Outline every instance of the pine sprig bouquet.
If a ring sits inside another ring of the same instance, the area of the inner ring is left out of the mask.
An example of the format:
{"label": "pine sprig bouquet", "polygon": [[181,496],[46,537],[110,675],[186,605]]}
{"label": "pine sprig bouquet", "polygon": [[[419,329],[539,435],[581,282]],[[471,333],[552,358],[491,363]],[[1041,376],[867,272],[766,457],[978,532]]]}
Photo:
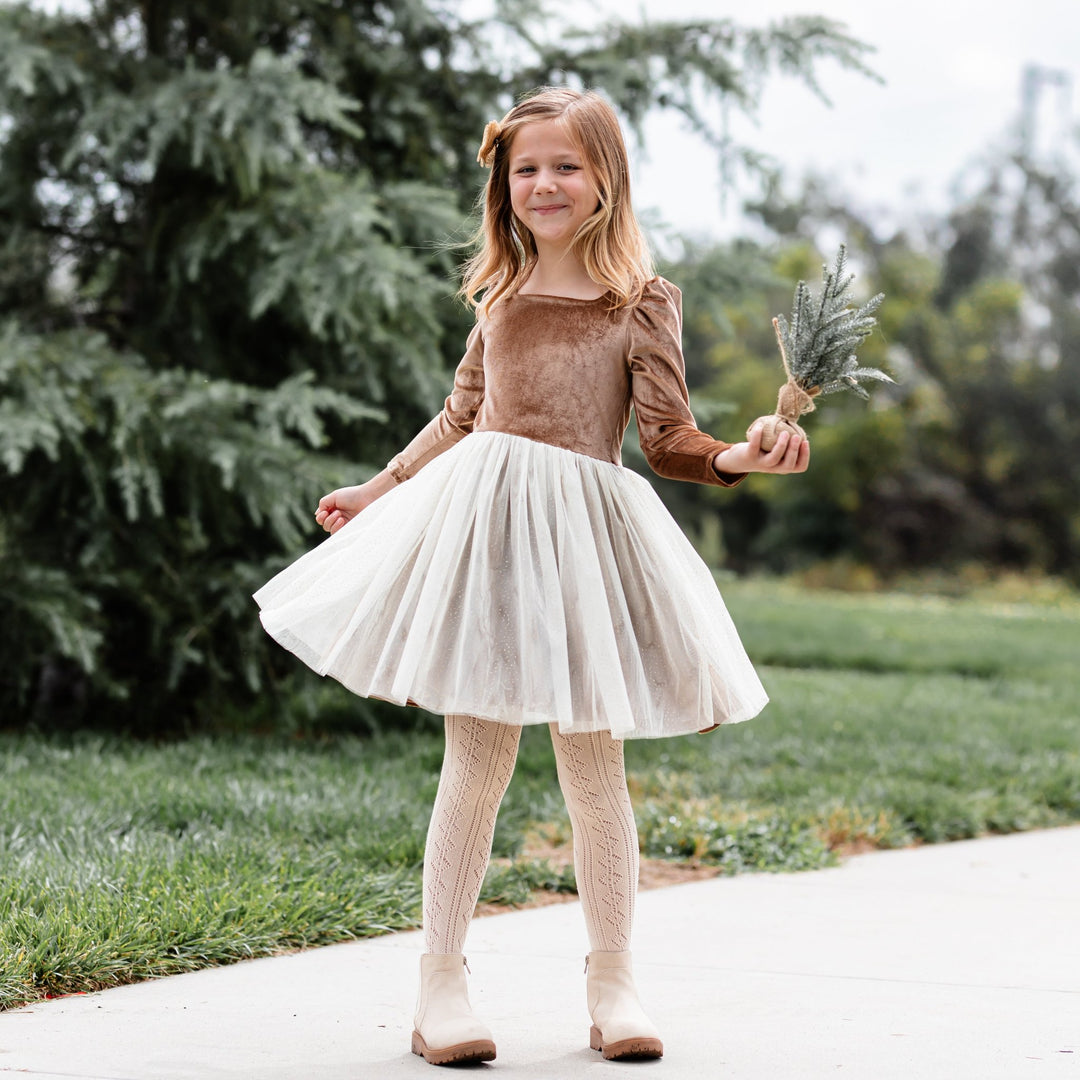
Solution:
{"label": "pine sprig bouquet", "polygon": [[804,281],[796,286],[790,322],[780,315],[772,320],[788,380],[780,389],[775,413],[753,421],[763,425],[761,450],[771,451],[782,429],[805,437],[805,432],[797,422],[803,414],[814,411],[816,396],[848,389],[866,400],[870,396],[860,382],[864,380],[894,381],[879,369],[858,366],[854,351],[872,331],[877,321],[873,315],[885,297],[880,293],[857,309],[850,306],[850,288],[855,275],[846,274],[846,248],[840,246],[833,270],[823,265],[823,286],[820,298],[816,300]]}

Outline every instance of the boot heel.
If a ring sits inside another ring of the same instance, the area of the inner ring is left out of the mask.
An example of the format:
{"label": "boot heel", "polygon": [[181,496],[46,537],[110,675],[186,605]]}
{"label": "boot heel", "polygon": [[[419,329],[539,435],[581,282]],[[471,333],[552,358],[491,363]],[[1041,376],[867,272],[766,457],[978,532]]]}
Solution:
{"label": "boot heel", "polygon": [[414,1030],[411,1037],[411,1052],[415,1055],[423,1057],[425,1054],[426,1047],[421,1036]]}

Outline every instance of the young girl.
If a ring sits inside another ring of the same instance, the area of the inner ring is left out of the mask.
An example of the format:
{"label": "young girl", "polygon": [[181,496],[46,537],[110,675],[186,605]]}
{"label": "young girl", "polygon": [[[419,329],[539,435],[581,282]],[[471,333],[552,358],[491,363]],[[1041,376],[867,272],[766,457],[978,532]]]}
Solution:
{"label": "young girl", "polygon": [[680,339],[680,293],[654,273],[631,206],[626,152],[616,116],[599,95],[549,87],[525,99],[485,130],[478,160],[489,169],[480,249],[466,266],[462,294],[477,307],[477,319],[443,411],[373,480],[324,495],[314,516],[332,537],[282,572],[255,595],[267,631],[317,671],[334,676],[355,692],[445,714],[445,755],[425,852],[423,916],[425,944],[412,1050],[434,1064],[494,1059],[492,1034],[470,1011],[462,947],[489,859],[496,813],[513,770],[522,725],[548,723],[574,837],[575,870],[588,931],[587,1001],[592,1020],[590,1044],[607,1058],[660,1057],[663,1043],[637,1000],[629,953],[638,871],[638,840],[623,767],[623,739],[694,732],[751,718],[767,701],[709,573],[645,480],[620,465],[621,441],[633,407],[642,447],[653,470],[666,477],[731,487],[750,471],[789,473],[806,470],[810,447],[784,433],[771,453],[761,452],[759,430],[733,446],[700,432],[688,407]]}

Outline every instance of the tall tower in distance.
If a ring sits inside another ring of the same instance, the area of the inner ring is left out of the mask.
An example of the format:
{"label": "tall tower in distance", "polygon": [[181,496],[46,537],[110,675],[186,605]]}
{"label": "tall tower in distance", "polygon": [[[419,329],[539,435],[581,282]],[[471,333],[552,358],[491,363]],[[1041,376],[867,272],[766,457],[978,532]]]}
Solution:
{"label": "tall tower in distance", "polygon": [[1074,139],[1071,129],[1073,80],[1069,72],[1032,63],[1024,67],[1021,79],[1021,98],[1019,122],[1019,142],[1022,155],[1030,160],[1037,158],[1059,160],[1070,152]]}

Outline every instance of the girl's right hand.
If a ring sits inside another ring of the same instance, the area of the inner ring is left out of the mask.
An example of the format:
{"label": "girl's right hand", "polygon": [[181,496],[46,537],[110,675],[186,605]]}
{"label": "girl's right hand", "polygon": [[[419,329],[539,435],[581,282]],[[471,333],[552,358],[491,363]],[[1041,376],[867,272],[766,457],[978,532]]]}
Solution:
{"label": "girl's right hand", "polygon": [[752,472],[787,474],[805,472],[809,465],[810,449],[808,440],[783,429],[779,434],[775,446],[768,452],[761,450],[762,430],[761,424],[754,424],[748,434],[748,440],[730,446],[715,457],[712,468],[720,474],[740,474]]}
{"label": "girl's right hand", "polygon": [[368,506],[396,485],[394,479],[385,470],[363,484],[336,489],[321,498],[315,514],[316,522],[332,535]]}

